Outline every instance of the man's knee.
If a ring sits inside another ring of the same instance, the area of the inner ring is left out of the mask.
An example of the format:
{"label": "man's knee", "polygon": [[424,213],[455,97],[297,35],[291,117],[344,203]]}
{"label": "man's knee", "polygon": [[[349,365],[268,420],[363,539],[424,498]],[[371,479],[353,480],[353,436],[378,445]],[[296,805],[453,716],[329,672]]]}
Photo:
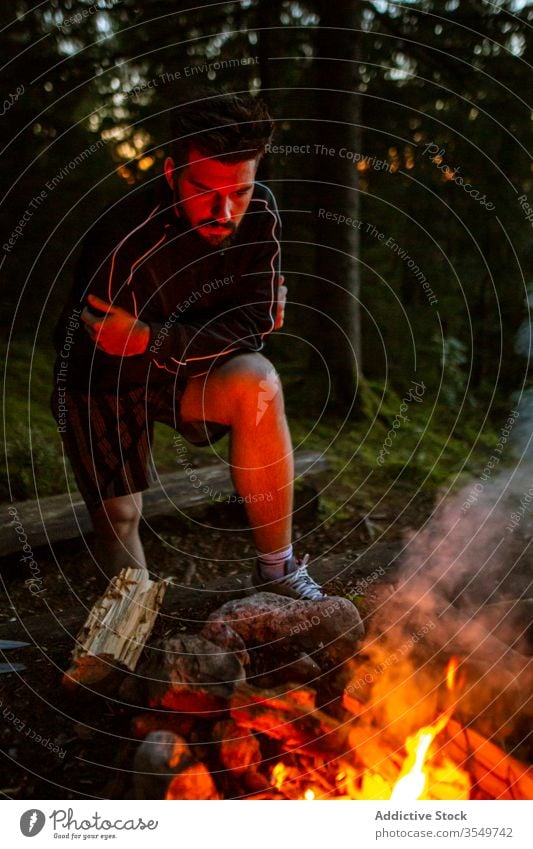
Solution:
{"label": "man's knee", "polygon": [[104,501],[99,507],[91,511],[91,516],[95,533],[101,538],[114,538],[123,539],[138,531],[142,508],[142,496],[140,492],[130,495],[122,496]]}
{"label": "man's knee", "polygon": [[224,379],[228,386],[228,390],[235,402],[243,402],[247,404],[256,404],[259,410],[275,401],[282,404],[283,398],[281,382],[279,376],[271,362],[259,353],[254,353],[236,357],[227,364],[227,369]]}
{"label": "man's knee", "polygon": [[184,421],[208,420],[231,426],[243,416],[250,421],[250,410],[256,410],[260,421],[267,409],[283,412],[283,397],[280,379],[272,363],[259,353],[238,354],[212,370],[204,382],[189,381],[181,402],[181,413]]}

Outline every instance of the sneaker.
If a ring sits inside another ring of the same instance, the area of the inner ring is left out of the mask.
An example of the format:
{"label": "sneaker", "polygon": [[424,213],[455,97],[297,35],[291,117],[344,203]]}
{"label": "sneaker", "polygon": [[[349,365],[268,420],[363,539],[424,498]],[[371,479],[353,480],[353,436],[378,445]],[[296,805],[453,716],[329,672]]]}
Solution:
{"label": "sneaker", "polygon": [[285,573],[283,577],[275,579],[263,578],[257,561],[254,567],[252,578],[252,582],[256,590],[267,592],[271,592],[295,599],[314,601],[322,600],[327,597],[320,586],[312,579],[307,570],[307,564],[310,556],[306,554],[301,561],[293,557],[285,563]]}

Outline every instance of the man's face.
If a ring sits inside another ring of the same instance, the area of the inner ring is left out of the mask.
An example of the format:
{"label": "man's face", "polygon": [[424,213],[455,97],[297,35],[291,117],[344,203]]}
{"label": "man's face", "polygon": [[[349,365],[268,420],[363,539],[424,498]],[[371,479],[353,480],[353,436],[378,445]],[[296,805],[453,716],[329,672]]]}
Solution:
{"label": "man's face", "polygon": [[258,158],[231,163],[207,157],[193,148],[189,151],[188,164],[176,175],[173,171],[175,162],[169,157],[165,162],[165,173],[167,180],[177,195],[178,204],[176,208],[179,215],[184,215],[197,233],[211,245],[221,245],[235,233],[248,207],[253,193],[255,176],[258,163]]}

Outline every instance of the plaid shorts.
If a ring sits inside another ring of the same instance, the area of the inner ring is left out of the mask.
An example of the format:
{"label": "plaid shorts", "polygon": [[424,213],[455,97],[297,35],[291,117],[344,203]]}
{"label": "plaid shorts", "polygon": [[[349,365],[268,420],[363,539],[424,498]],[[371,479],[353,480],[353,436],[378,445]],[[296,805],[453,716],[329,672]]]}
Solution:
{"label": "plaid shorts", "polygon": [[108,499],[145,490],[158,481],[152,455],[154,421],[162,422],[175,429],[191,444],[205,446],[214,443],[229,431],[228,426],[213,422],[184,422],[180,415],[180,402],[184,388],[169,380],[158,387],[148,388],[139,386],[126,393],[93,393],[66,391],[59,401],[57,391],[51,395],[51,408],[80,491],[89,509],[95,508]]}

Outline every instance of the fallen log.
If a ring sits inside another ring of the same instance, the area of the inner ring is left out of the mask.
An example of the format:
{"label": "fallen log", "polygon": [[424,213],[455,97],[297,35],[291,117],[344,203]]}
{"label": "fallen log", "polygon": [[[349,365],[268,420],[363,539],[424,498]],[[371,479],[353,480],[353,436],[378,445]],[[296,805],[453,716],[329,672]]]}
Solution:
{"label": "fallen log", "polygon": [[76,690],[79,685],[99,688],[117,670],[134,671],[146,642],[152,631],[167,585],[165,581],[155,583],[149,579],[145,569],[125,568],[119,575],[112,579],[106,591],[94,605],[76,640],[76,646],[72,654],[70,666],[63,676],[63,684],[67,689]]}
{"label": "fallen log", "polygon": [[[87,509],[80,493],[75,490],[69,493],[8,504],[0,505],[0,556],[18,552],[21,545],[17,527],[22,526],[25,541],[35,548],[61,540],[74,539],[91,531],[92,525]],[[195,472],[204,485],[200,488],[192,487],[187,476],[176,472],[160,475],[157,482],[143,493],[143,517],[149,519],[158,516],[178,515],[182,509],[213,503],[213,498],[208,493],[216,493],[218,502],[230,499],[234,493],[234,487],[226,464],[218,463],[210,466],[199,467]],[[295,453],[295,480],[326,471],[329,465],[323,455],[312,451],[300,451]]]}

